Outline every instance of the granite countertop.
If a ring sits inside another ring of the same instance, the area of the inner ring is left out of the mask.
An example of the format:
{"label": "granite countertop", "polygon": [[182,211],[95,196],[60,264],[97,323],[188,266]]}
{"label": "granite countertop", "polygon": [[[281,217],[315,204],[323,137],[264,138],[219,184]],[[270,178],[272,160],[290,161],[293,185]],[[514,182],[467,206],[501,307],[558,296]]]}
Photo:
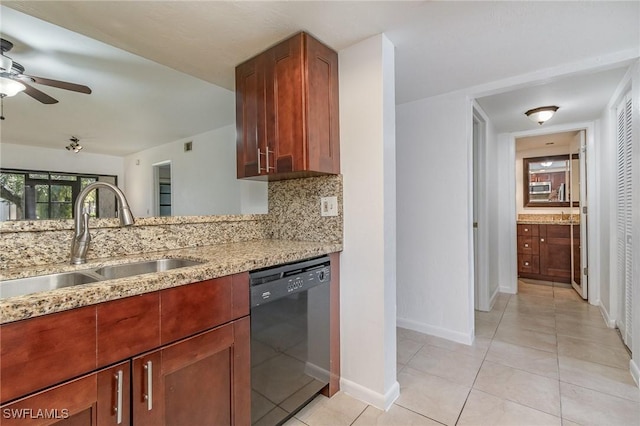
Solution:
{"label": "granite countertop", "polygon": [[56,264],[2,271],[2,280],[78,270],[93,269],[108,265],[136,262],[166,258],[180,258],[205,262],[199,265],[160,272],[102,281],[21,296],[0,299],[0,324],[6,323],[127,297],[238,273],[340,251],[343,246],[338,243],[274,240],[257,240],[247,242],[233,243],[169,250],[117,258],[94,259],[82,265]]}
{"label": "granite countertop", "polygon": [[579,222],[580,221],[567,219],[563,220],[548,220],[532,219],[528,219],[526,220],[517,220],[517,224],[545,224],[562,225],[566,225],[579,224]]}

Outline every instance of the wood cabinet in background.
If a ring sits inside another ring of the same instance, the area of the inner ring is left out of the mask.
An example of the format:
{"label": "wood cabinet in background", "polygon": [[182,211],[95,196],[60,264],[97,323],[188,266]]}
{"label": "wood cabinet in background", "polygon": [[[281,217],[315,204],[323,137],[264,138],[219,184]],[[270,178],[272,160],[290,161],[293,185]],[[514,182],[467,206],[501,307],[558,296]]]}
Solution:
{"label": "wood cabinet in background", "polygon": [[338,64],[338,54],[308,34],[301,32],[241,64],[236,67],[237,178],[262,177],[271,180],[326,174],[336,174],[340,173],[339,158]]}
{"label": "wood cabinet in background", "polygon": [[571,277],[571,253],[572,249],[571,226],[567,225],[539,224],[517,224],[518,232],[517,252],[518,256],[518,273],[519,277],[558,282],[570,283]]}

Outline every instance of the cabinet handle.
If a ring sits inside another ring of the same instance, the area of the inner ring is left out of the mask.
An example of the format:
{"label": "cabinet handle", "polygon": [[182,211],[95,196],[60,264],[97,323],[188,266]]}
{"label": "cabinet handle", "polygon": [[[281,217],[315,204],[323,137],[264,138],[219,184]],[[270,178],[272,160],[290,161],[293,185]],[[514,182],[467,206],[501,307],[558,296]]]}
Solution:
{"label": "cabinet handle", "polygon": [[528,248],[529,246],[528,242],[527,244],[526,242],[524,245],[525,248]]}
{"label": "cabinet handle", "polygon": [[265,170],[268,174],[270,169],[274,171],[275,171],[275,166],[271,167],[270,165],[269,158],[269,153],[273,154],[274,152],[269,150],[269,148],[267,145],[266,152],[266,168]]}
{"label": "cabinet handle", "polygon": [[545,242],[544,238],[541,238],[540,240],[543,244]]}
{"label": "cabinet handle", "polygon": [[114,407],[114,411],[116,415],[116,423],[121,425],[122,421],[123,397],[123,372],[124,371],[120,370],[114,375],[116,383],[116,406]]}
{"label": "cabinet handle", "polygon": [[525,267],[526,266],[529,266],[529,262],[524,262]]}
{"label": "cabinet handle", "polygon": [[524,228],[524,232],[528,232],[530,230],[528,228]]}
{"label": "cabinet handle", "polygon": [[261,155],[261,151],[259,147],[257,150],[258,155],[257,156],[258,173],[260,173],[262,172],[261,163],[261,159],[260,161]]}
{"label": "cabinet handle", "polygon": [[146,375],[146,391],[144,394],[144,398],[147,402],[147,407],[148,411],[152,410],[153,406],[153,400],[152,389],[153,385],[152,370],[152,361],[150,360],[145,363],[144,368]]}

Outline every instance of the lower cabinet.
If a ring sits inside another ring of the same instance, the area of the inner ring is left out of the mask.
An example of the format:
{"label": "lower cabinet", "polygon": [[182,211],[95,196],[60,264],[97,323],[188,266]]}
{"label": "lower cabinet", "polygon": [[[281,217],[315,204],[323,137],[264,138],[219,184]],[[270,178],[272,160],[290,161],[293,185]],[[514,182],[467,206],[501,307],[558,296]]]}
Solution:
{"label": "lower cabinet", "polygon": [[110,426],[129,425],[143,426],[224,425],[248,425],[250,421],[250,400],[248,395],[250,370],[248,366],[250,354],[249,340],[250,320],[247,317],[166,346],[116,365],[62,384],[11,403],[2,407],[2,425]]}
{"label": "lower cabinet", "polygon": [[246,407],[242,407],[243,401],[242,386],[250,374],[244,363],[249,360],[249,342],[245,340],[236,340],[236,336],[249,336],[249,318],[245,318],[232,323],[167,346],[133,359],[132,366],[132,403],[134,425],[215,425],[250,424]]}
{"label": "lower cabinet", "polygon": [[1,386],[0,425],[39,426],[123,426],[250,425],[251,400],[250,387],[250,331],[248,274],[242,273],[68,311],[7,324],[0,326],[0,368]]}
{"label": "lower cabinet", "polygon": [[126,361],[115,366],[104,369],[67,382],[3,406],[0,424],[5,425],[37,426],[44,425],[71,426],[110,425],[130,425],[130,362]]}
{"label": "lower cabinet", "polygon": [[571,279],[571,253],[572,249],[571,226],[567,225],[530,224],[523,225],[519,224],[517,237],[518,271],[519,277],[568,283]]}

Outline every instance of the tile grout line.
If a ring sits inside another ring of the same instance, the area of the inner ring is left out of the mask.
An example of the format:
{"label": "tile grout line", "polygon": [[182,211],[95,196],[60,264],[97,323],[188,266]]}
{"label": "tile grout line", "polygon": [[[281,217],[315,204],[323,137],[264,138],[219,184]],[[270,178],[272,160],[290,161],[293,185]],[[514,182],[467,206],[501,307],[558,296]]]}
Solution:
{"label": "tile grout line", "polygon": [[510,302],[513,295],[509,295],[509,298],[506,303],[499,320],[495,331],[490,339],[489,345],[482,359],[482,363],[480,365],[472,383],[470,387],[464,402],[459,412],[454,424],[457,425],[459,422],[463,412],[466,406],[471,393],[474,389],[474,386],[477,380],[479,374],[485,362],[487,356],[495,337],[497,330],[501,323],[503,319],[508,303]]}
{"label": "tile grout line", "polygon": [[557,313],[556,298],[555,285],[552,285],[553,290],[554,312],[554,325],[556,341],[556,360],[558,376],[558,390],[560,418],[561,424],[565,423],[563,422],[564,417],[563,412],[562,395],[560,371],[560,364],[559,360],[560,356],[559,351],[559,345],[557,321]]}

